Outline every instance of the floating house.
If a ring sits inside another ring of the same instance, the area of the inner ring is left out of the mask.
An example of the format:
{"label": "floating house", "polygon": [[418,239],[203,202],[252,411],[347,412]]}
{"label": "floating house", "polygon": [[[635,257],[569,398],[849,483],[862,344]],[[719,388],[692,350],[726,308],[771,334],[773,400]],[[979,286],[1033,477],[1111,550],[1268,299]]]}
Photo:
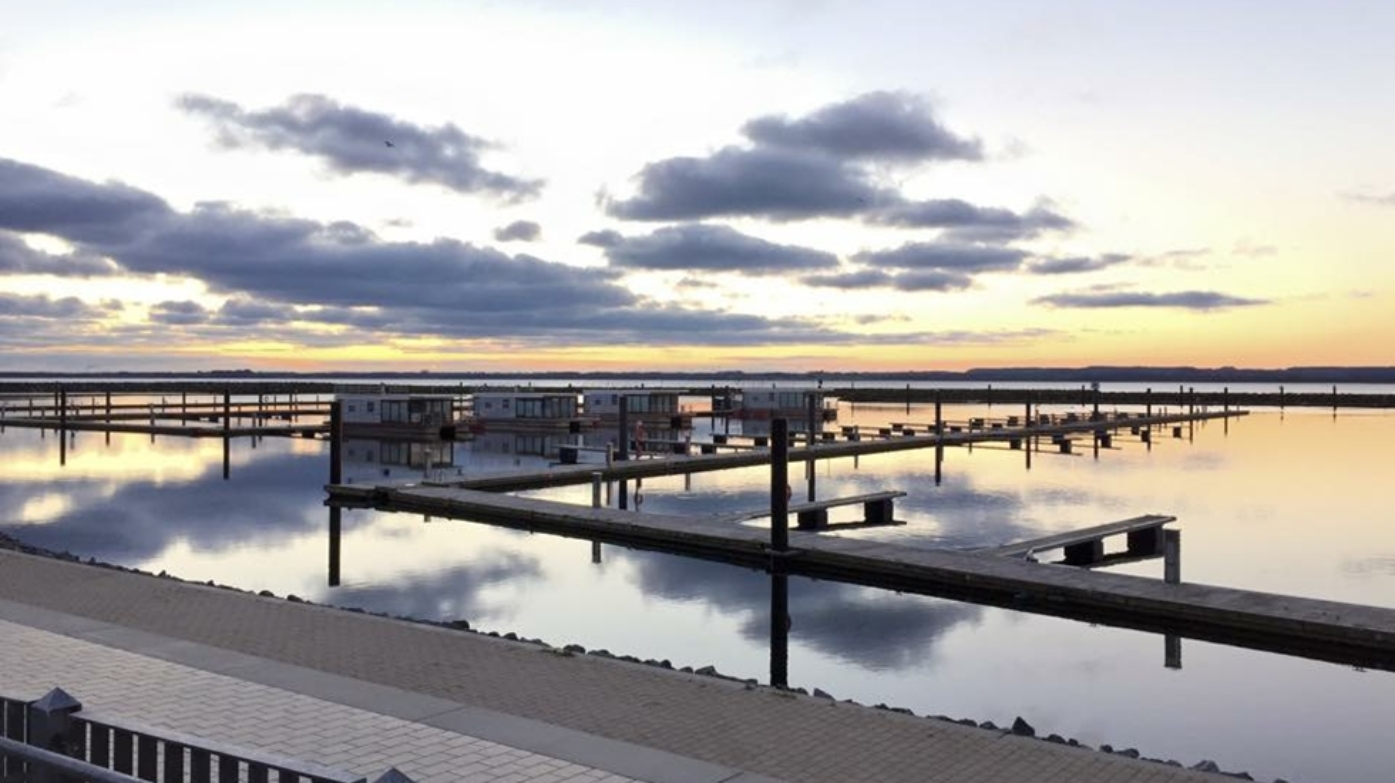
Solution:
{"label": "floating house", "polygon": [[583,392],[583,405],[586,415],[595,417],[602,422],[613,422],[618,420],[621,400],[625,401],[627,419],[633,421],[643,421],[659,423],[673,429],[682,429],[691,425],[691,418],[680,409],[680,389],[596,389]]}
{"label": "floating house", "polygon": [[[722,405],[732,416],[749,419],[768,419],[781,417],[800,420],[807,419],[809,400],[813,396],[816,415],[820,420],[833,420],[837,418],[837,398],[825,395],[822,390],[814,388],[786,388],[748,389],[726,394]],[[714,398],[714,411],[718,407]]]}
{"label": "floating house", "polygon": [[488,429],[494,426],[503,426],[512,429],[532,428],[537,429],[564,429],[577,432],[586,423],[580,413],[577,393],[566,392],[477,391],[472,396],[472,426],[478,429]]}
{"label": "floating house", "polygon": [[441,438],[454,438],[456,421],[454,411],[454,397],[448,394],[391,393],[381,390],[344,392],[336,394],[336,400],[341,403],[341,416],[346,433],[364,436],[380,435],[391,436],[423,436],[433,434]]}

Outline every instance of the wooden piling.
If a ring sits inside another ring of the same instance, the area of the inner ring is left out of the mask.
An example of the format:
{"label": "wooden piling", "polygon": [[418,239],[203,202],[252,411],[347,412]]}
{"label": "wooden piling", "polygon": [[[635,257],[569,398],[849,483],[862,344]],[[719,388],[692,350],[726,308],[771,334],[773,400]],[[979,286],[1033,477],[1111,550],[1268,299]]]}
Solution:
{"label": "wooden piling", "polygon": [[[621,394],[618,401],[618,429],[617,448],[614,460],[623,462],[628,460],[628,445],[629,441],[628,422],[628,396]],[[622,510],[628,509],[628,482],[622,479],[619,486],[617,507]]]}
{"label": "wooden piling", "polygon": [[783,418],[777,418],[771,421],[772,436],[770,486],[771,532],[771,548],[776,552],[783,552],[788,550],[788,507],[789,493],[788,470],[788,421]]}
{"label": "wooden piling", "polygon": [[1165,529],[1163,546],[1164,564],[1164,582],[1171,584],[1180,584],[1180,539],[1181,531],[1174,529]]}
{"label": "wooden piling", "polygon": [[328,586],[335,587],[340,586],[342,522],[342,509],[338,506],[331,504],[329,508],[328,575]]}

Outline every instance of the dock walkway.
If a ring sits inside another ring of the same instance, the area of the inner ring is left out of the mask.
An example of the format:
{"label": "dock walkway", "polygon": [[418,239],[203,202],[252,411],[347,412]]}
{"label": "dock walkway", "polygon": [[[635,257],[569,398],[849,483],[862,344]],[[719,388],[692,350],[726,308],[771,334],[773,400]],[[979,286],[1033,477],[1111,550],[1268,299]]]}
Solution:
{"label": "dock walkway", "polygon": [[[335,728],[358,723],[358,737],[370,736],[383,717],[398,721],[391,732],[366,741],[365,763],[392,762],[420,781],[617,781],[630,778],[668,783],[753,783],[775,779],[816,783],[1021,783],[1048,780],[1123,783],[1218,783],[1229,778],[1004,733],[884,711],[587,655],[561,655],[527,644],[126,572],[0,550],[0,619],[36,630],[20,633],[0,624],[0,635],[21,641],[0,656],[16,654],[28,667],[50,652],[77,663],[23,675],[0,662],[0,692],[58,680],[99,701],[119,688],[125,673],[178,662],[180,688],[149,691],[156,719],[230,733],[229,741],[281,734],[271,729],[258,736],[254,724],[285,725],[263,705],[300,694],[328,703],[327,712],[296,710],[301,725],[315,725],[312,739],[282,738],[323,764],[353,751],[356,741]],[[526,770],[447,772],[452,754],[474,742],[512,746],[510,758],[530,760]],[[457,735],[453,745],[425,732],[444,728]],[[276,688],[277,692],[239,690],[237,683]],[[89,666],[102,677],[90,684],[81,672]],[[136,676],[137,690],[157,674]]]}
{"label": "dock walkway", "polygon": [[770,552],[768,531],[731,524],[729,515],[674,516],[579,506],[567,503],[440,486],[372,487],[330,486],[333,503],[478,521],[515,528],[702,557],[764,569],[777,556],[790,574],[947,597],[1172,634],[1385,669],[1395,668],[1395,609],[1345,603],[1191,583],[1169,584],[1156,579],[1029,562],[992,553],[917,548],[895,543],[790,530],[790,550],[782,555]]}

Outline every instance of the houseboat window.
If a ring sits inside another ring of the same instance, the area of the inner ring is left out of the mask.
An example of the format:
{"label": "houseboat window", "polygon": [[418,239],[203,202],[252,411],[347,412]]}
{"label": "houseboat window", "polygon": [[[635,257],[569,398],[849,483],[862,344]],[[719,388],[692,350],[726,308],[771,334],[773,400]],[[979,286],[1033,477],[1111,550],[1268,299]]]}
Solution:
{"label": "houseboat window", "polygon": [[356,404],[352,402],[348,404],[348,413],[356,413]]}
{"label": "houseboat window", "polygon": [[375,412],[375,404],[372,400],[366,403],[366,412],[371,413]]}

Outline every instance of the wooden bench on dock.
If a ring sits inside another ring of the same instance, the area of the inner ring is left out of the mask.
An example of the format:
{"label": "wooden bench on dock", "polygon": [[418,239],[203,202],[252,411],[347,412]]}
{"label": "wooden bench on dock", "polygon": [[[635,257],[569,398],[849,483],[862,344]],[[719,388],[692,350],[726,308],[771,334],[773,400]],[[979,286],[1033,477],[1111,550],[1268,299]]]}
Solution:
{"label": "wooden bench on dock", "polygon": [[1164,553],[1164,525],[1176,521],[1176,517],[1161,515],[1145,515],[1129,519],[1055,534],[1002,546],[984,551],[994,555],[1030,559],[1036,552],[1063,549],[1066,565],[1087,566],[1105,564],[1107,560],[1103,551],[1103,538],[1124,534],[1128,536],[1126,558],[1135,559],[1158,556]]}
{"label": "wooden bench on dock", "polygon": [[905,491],[884,491],[860,495],[793,504],[788,507],[789,512],[796,515],[796,528],[803,530],[822,530],[832,527],[828,521],[828,509],[859,504],[863,504],[864,512],[863,521],[854,523],[839,523],[837,527],[851,527],[892,525],[896,523],[893,516],[893,502],[895,498],[906,496]]}

